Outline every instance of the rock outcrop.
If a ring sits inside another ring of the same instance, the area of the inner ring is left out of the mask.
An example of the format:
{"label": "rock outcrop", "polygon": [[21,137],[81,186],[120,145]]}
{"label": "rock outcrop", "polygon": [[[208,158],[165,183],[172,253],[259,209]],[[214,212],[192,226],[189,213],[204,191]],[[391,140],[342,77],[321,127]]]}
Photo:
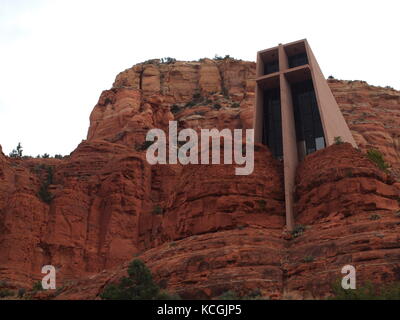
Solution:
{"label": "rock outcrop", "polygon": [[[255,290],[270,298],[321,298],[329,294],[331,283],[341,276],[341,266],[355,264],[360,279],[371,279],[379,283],[400,279],[399,209],[400,187],[400,92],[387,88],[372,87],[363,82],[330,80],[329,84],[360,148],[356,150],[347,144],[332,146],[308,156],[299,167],[296,189],[296,220],[300,231],[292,235],[285,230],[284,195],[282,177],[282,163],[274,159],[265,146],[257,145],[254,174],[247,176],[234,176],[234,165],[149,165],[145,156],[145,135],[151,127],[167,130],[170,119],[178,121],[179,128],[230,128],[251,128],[253,116],[255,63],[230,59],[216,60],[204,59],[198,62],[159,63],[158,59],[134,66],[118,75],[112,89],[103,92],[91,115],[88,136],[66,159],[16,159],[7,157],[0,151],[0,280],[7,280],[11,288],[29,287],[42,277],[41,266],[48,264],[56,265],[58,283],[63,289],[47,297],[63,299],[96,299],[105,285],[123,276],[129,261],[136,257],[145,261],[162,287],[178,292],[184,298],[214,298],[229,290],[244,296]],[[380,150],[391,167],[387,173],[382,171],[364,155],[370,147]]]}
{"label": "rock outcrop", "polygon": [[309,155],[300,165],[298,169],[296,188],[296,222],[302,230],[298,237],[291,240],[285,265],[287,272],[287,286],[285,290],[288,296],[304,298],[325,297],[332,284],[341,278],[340,269],[346,265],[353,265],[357,271],[357,281],[361,282],[369,280],[384,284],[390,281],[399,281],[400,251],[398,234],[400,229],[399,200],[400,191],[391,176],[379,169],[358,150],[346,143],[332,146]]}
{"label": "rock outcrop", "polygon": [[360,149],[365,152],[369,149],[373,148],[381,151],[385,158],[392,166],[392,172],[399,180],[400,176],[400,111],[399,107],[400,101],[400,92],[387,87],[386,88],[369,86],[365,81],[348,81],[330,80],[329,84],[334,95],[345,118]]}
{"label": "rock outcrop", "polygon": [[180,128],[220,128],[252,128],[255,63],[238,61],[230,59],[218,61],[206,59],[201,62],[178,62],[170,64],[161,64],[156,61],[146,64],[138,65],[119,74],[112,89],[103,92],[90,117],[90,126],[88,134],[88,140],[102,139],[131,146],[142,144],[149,128],[155,128],[166,129],[170,120],[178,120]]}

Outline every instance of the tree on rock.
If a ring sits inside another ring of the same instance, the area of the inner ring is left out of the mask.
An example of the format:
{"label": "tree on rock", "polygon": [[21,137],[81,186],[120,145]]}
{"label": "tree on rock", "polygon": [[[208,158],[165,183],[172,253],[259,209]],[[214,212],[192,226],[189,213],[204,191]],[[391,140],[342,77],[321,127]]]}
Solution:
{"label": "tree on rock", "polygon": [[178,297],[171,296],[166,293],[160,292],[160,288],[154,282],[151,272],[145,264],[140,259],[135,259],[130,264],[128,268],[128,276],[121,279],[118,284],[112,284],[108,285],[100,296],[102,299],[111,300],[166,300],[177,299]]}
{"label": "tree on rock", "polygon": [[15,150],[14,148],[11,153],[8,155],[13,158],[18,158],[22,157],[23,151],[23,149],[21,143],[19,142]]}

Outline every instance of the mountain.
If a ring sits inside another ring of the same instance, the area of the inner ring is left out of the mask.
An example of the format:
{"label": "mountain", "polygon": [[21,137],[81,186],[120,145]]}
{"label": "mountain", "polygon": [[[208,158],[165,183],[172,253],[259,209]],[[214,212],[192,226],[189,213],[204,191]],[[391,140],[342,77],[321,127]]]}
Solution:
{"label": "mountain", "polygon": [[[149,267],[160,286],[179,293],[183,298],[215,298],[228,291],[244,296],[256,291],[262,296],[274,299],[290,298],[295,299],[322,298],[330,295],[331,284],[342,277],[341,268],[349,263],[357,268],[357,281],[370,280],[378,284],[400,280],[400,92],[389,88],[371,86],[362,81],[344,81],[333,79],[327,80],[360,149],[354,149],[350,144],[337,144],[309,155],[298,167],[295,193],[296,231],[288,232],[285,228],[285,219],[282,163],[273,158],[267,147],[256,144],[254,173],[247,176],[235,176],[234,165],[150,165],[146,159],[145,135],[152,127],[167,130],[169,120],[177,120],[179,129],[190,128],[246,129],[252,127],[255,83],[255,63],[228,58],[190,62],[155,59],[133,66],[118,75],[112,88],[102,93],[90,116],[90,125],[87,138],[67,158],[59,159],[8,158],[0,151],[0,280],[5,280],[9,289],[28,288],[43,277],[41,267],[48,264],[57,267],[58,293],[38,294],[38,298],[73,299],[96,299],[106,285],[125,275],[128,263],[135,257],[142,259]],[[378,149],[390,166],[389,170],[382,170],[365,156],[370,149]]]}

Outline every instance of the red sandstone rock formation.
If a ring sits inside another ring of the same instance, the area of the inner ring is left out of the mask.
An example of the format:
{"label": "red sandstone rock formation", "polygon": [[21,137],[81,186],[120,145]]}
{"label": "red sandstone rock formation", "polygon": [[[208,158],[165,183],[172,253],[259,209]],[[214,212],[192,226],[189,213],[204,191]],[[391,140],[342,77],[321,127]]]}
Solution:
{"label": "red sandstone rock formation", "polygon": [[285,289],[288,296],[307,298],[326,296],[331,284],[341,278],[338,272],[344,265],[349,264],[356,268],[358,282],[369,280],[383,283],[400,280],[399,272],[400,262],[399,232],[400,224],[399,209],[400,191],[392,177],[379,169],[359,151],[347,144],[335,145],[317,152],[307,157],[298,167],[296,189],[296,222],[306,227],[304,233],[291,241],[285,266],[287,273],[287,285]]}
{"label": "red sandstone rock formation", "polygon": [[[399,210],[400,130],[400,93],[394,90],[369,86],[364,82],[329,81],[331,88],[360,147],[360,152],[346,144],[331,147],[312,154],[299,166],[296,190],[296,223],[305,226],[305,232],[294,238],[284,229],[284,199],[281,164],[272,158],[266,146],[257,146],[255,169],[253,175],[240,177],[233,174],[234,166],[179,165],[149,166],[142,147],[147,131],[152,128],[167,128],[169,120],[176,119],[180,128],[248,128],[252,127],[255,63],[231,60],[204,60],[200,62],[181,62],[162,64],[156,60],[134,66],[118,75],[112,89],[103,92],[91,115],[88,136],[67,159],[9,159],[0,151],[0,280],[7,280],[11,288],[26,287],[41,278],[41,266],[48,264],[56,265],[59,286],[64,288],[56,298],[95,299],[106,283],[125,275],[127,263],[135,256],[144,260],[152,270],[157,281],[170,290],[179,292],[184,298],[213,298],[231,289],[244,295],[256,289],[269,298],[320,298],[329,294],[329,285],[340,276],[341,266],[350,263],[357,267],[360,279],[372,279],[377,282],[399,280]],[[369,147],[379,149],[392,167],[390,175],[381,171],[363,155]],[[55,198],[49,203],[44,202],[37,193],[47,179],[50,171],[54,176],[47,189]]]}
{"label": "red sandstone rock formation", "polygon": [[386,160],[391,164],[393,168],[392,172],[399,178],[400,168],[400,113],[399,109],[400,99],[400,92],[394,90],[390,88],[386,88],[369,86],[366,82],[360,81],[346,81],[330,80],[329,84],[360,149],[365,152],[368,148],[374,148],[380,150],[384,155]]}

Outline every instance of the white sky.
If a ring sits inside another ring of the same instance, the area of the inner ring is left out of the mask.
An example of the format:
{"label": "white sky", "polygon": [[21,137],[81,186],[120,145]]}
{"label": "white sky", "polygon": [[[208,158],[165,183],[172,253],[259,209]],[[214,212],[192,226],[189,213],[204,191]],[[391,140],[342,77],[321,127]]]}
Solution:
{"label": "white sky", "polygon": [[337,0],[333,1],[309,0],[240,1],[230,0],[197,1],[185,0],[151,1],[87,0],[0,0],[0,143],[7,154],[21,141],[26,155],[49,154],[68,154],[85,138],[89,124],[89,116],[102,90],[109,89],[118,73],[135,64],[149,59],[169,56],[182,60],[196,60],[203,57],[228,54],[236,58],[254,61],[256,51],[307,37],[325,76],[333,75],[338,79],[364,80],[374,85],[389,86],[400,89],[399,0]]}

